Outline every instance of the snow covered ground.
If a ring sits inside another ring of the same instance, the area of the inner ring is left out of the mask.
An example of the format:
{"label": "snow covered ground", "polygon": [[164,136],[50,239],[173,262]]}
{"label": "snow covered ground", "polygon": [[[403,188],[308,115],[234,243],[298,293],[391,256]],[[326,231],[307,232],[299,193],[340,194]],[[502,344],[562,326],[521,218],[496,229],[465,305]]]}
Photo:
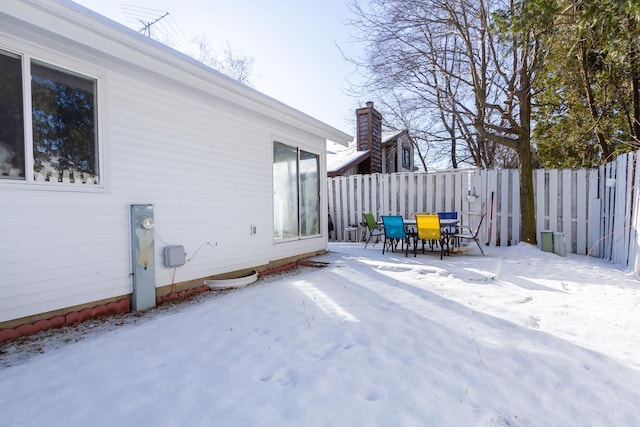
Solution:
{"label": "snow covered ground", "polygon": [[424,426],[637,426],[640,405],[640,283],[632,273],[597,259],[573,255],[560,257],[523,244],[508,248],[487,247],[484,259],[476,250],[440,259],[438,253],[406,257],[400,253],[382,255],[380,244],[364,249],[361,243],[329,243],[329,253],[314,259],[330,263],[326,268],[302,267],[291,273],[264,278],[246,288],[205,294],[189,302],[165,306],[143,313],[93,321],[62,331],[51,331],[0,347],[0,425],[7,426]]}

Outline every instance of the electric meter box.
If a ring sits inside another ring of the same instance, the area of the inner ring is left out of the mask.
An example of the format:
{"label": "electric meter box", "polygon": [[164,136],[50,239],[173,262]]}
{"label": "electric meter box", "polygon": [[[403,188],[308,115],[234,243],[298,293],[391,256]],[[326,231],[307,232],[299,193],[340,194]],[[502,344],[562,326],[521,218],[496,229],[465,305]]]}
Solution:
{"label": "electric meter box", "polygon": [[165,266],[171,268],[182,266],[186,263],[186,256],[184,246],[180,245],[172,245],[164,247],[164,258]]}

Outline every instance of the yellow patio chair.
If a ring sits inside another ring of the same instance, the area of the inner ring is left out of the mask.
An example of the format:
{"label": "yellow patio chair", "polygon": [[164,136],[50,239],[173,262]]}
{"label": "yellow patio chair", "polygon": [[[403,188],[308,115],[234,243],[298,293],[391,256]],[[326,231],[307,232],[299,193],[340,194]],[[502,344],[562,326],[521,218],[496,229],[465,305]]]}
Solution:
{"label": "yellow patio chair", "polygon": [[[417,239],[422,240],[422,252],[425,253],[425,243],[429,240],[432,251],[435,241],[440,245],[440,258],[443,259],[446,244],[448,254],[449,250],[448,242],[447,242],[443,235],[440,223],[440,217],[436,214],[415,214],[417,231]],[[414,258],[416,255],[416,245],[414,245]]]}

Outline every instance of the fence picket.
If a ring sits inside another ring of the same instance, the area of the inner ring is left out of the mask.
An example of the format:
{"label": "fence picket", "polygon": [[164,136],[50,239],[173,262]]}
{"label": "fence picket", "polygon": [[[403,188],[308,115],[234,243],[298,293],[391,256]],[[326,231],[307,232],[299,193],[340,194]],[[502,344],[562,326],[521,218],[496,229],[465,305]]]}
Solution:
{"label": "fence picket", "polygon": [[626,176],[624,182],[624,189],[622,193],[625,195],[624,200],[625,207],[624,212],[624,246],[621,251],[621,259],[620,264],[628,264],[629,260],[629,254],[631,241],[632,221],[632,211],[633,203],[631,187],[633,177],[635,157],[635,153],[627,153],[626,156],[625,168]]}
{"label": "fence picket", "polygon": [[[455,195],[456,193],[455,188],[454,175],[450,174],[443,174],[443,193],[441,209],[438,210],[442,212],[449,211],[453,211],[454,209],[453,203],[455,199]],[[453,195],[453,197],[447,197],[447,195]]]}
{"label": "fence picket", "polygon": [[512,243],[515,244],[519,242],[521,238],[520,210],[520,205],[519,178],[519,170],[515,169],[517,170],[512,170],[512,186],[511,190],[512,196],[512,204],[511,206],[513,219],[512,230]]}
{"label": "fence picket", "polygon": [[408,202],[407,209],[412,217],[416,212],[416,190],[415,192],[416,184],[416,174],[407,173],[406,175],[408,183],[407,188]]}
{"label": "fence picket", "polygon": [[637,151],[634,155],[634,162],[633,166],[634,172],[633,176],[634,176],[632,195],[632,210],[633,208],[632,232],[630,241],[629,258],[628,265],[633,266],[636,276],[638,275],[640,264],[640,233],[637,232],[640,228],[640,208],[638,205],[640,201],[640,162],[638,158],[638,154]]}
{"label": "fence picket", "polygon": [[426,211],[425,207],[425,203],[424,199],[423,194],[425,194],[425,186],[424,188],[425,180],[425,173],[415,173],[416,181],[416,212],[421,213]]}
{"label": "fence picket", "polygon": [[558,178],[559,172],[557,169],[547,170],[548,181],[546,190],[546,194],[548,199],[548,211],[547,215],[548,219],[548,230],[555,231],[559,231],[559,221],[561,213],[559,211],[558,198],[562,196]]}
{"label": "fence picket", "polygon": [[[561,212],[561,217],[558,225],[560,230],[564,233],[565,239],[565,252],[570,253],[575,251],[573,242],[578,240],[578,224],[581,220],[572,221],[574,217],[579,218],[578,211],[586,212],[587,204],[583,202],[579,204],[575,201],[573,196],[574,190],[580,191],[581,187],[578,183],[579,179],[578,175],[575,175],[571,169],[562,169],[561,174],[560,183],[562,191],[559,195],[559,201]],[[578,200],[586,201],[587,199],[578,197]],[[585,223],[586,215],[582,220],[584,224]],[[576,184],[574,187],[574,180]],[[582,182],[585,182],[583,178]]]}
{"label": "fence picket", "polygon": [[427,208],[426,212],[431,213],[436,212],[438,208],[437,202],[438,198],[437,194],[440,193],[437,191],[438,187],[438,176],[436,172],[432,174],[427,174],[427,180],[428,184],[425,195],[427,202]]}
{"label": "fence picket", "polygon": [[369,195],[371,202],[369,210],[376,218],[376,220],[380,220],[378,212],[379,212],[379,200],[378,196],[379,186],[379,176],[376,174],[368,176],[370,177],[370,189]]}
{"label": "fence picket", "polygon": [[408,173],[398,173],[399,185],[399,214],[405,218],[409,217],[410,214],[408,206],[409,202],[408,181]]}
{"label": "fence picket", "polygon": [[[337,239],[337,233],[335,228],[334,215],[332,215],[332,212],[336,212],[334,199],[335,195],[334,186],[336,181],[329,180],[327,184],[328,198],[328,204],[327,202],[328,212],[329,216],[331,216],[331,221],[334,226],[334,232],[333,236]],[[331,238],[331,232],[328,232],[329,238]]]}
{"label": "fence picket", "polygon": [[614,212],[619,212],[623,215],[613,216],[613,222],[612,262],[616,263],[621,263],[623,259],[622,249],[624,245],[625,235],[625,205],[626,201],[625,186],[625,182],[623,180],[626,176],[626,155],[622,154],[616,161],[615,174],[616,178],[613,189],[615,196],[615,201]]}
{"label": "fence picket", "polygon": [[605,259],[611,259],[611,249],[612,235],[611,218],[612,220],[611,212],[613,212],[613,202],[614,198],[610,187],[607,183],[612,179],[612,172],[613,168],[611,163],[604,165],[604,180],[602,180],[601,187],[603,196],[602,199],[603,207],[602,214],[603,248],[602,254]]}
{"label": "fence picket", "polygon": [[540,240],[540,232],[543,231],[548,230],[548,221],[546,200],[545,175],[546,174],[545,170],[541,169],[534,171],[534,189],[536,212],[536,229],[538,233],[537,240]]}
{"label": "fence picket", "polygon": [[[499,214],[499,222],[496,214],[494,217],[498,226],[494,228],[496,231],[496,244],[505,246],[509,245],[510,240],[508,222],[509,224],[509,211],[508,207],[509,203],[509,174],[507,170],[502,170],[500,174],[499,191],[496,195],[496,205],[494,208]],[[500,197],[498,199],[498,193]]]}
{"label": "fence picket", "polygon": [[[601,216],[602,202],[599,190],[600,177],[600,169],[590,171],[588,177],[588,187],[589,217],[587,218],[588,228],[586,254],[596,257],[600,257],[601,251]],[[581,254],[579,247],[576,253]]]}
{"label": "fence picket", "polygon": [[[575,229],[575,247],[568,247],[567,251],[584,255],[587,249],[586,245],[588,228],[587,223],[588,203],[591,196],[588,192],[589,188],[587,183],[585,170],[578,170],[574,174],[570,171],[569,179],[575,175],[575,187],[572,187],[567,193],[563,195],[563,203],[574,213],[563,219],[564,224],[571,228],[573,234]],[[575,215],[575,222],[570,219]],[[574,242],[573,237],[569,242]],[[572,178],[569,185],[574,181]]]}
{"label": "fence picket", "polygon": [[[495,237],[497,233],[496,228],[497,227],[496,220],[498,212],[497,211],[497,202],[496,202],[498,191],[498,175],[499,171],[495,170],[490,170],[488,174],[487,181],[486,203],[487,209],[487,224],[485,231],[486,241],[491,245],[495,245],[496,243]],[[492,231],[492,235],[488,235],[490,228]],[[493,215],[491,215],[491,211],[493,208]],[[494,197],[492,202],[492,193]]]}

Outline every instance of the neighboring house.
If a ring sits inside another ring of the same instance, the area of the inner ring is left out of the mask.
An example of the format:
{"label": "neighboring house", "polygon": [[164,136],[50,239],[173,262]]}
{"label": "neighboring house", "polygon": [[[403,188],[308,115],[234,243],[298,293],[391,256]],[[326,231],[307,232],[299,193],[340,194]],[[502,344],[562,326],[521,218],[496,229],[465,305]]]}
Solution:
{"label": "neighboring house", "polygon": [[150,285],[152,306],[159,296],[203,286],[203,279],[255,270],[260,271],[327,250],[326,139],[347,144],[353,137],[222,75],[176,51],[67,0],[3,0],[0,9],[0,331],[132,298],[133,309],[143,309]]}
{"label": "neighboring house", "polygon": [[415,172],[414,159],[414,149],[407,130],[397,130],[399,131],[382,132],[382,154],[384,160],[382,173],[405,172]]}
{"label": "neighboring house", "polygon": [[406,172],[414,172],[414,153],[413,146],[407,130],[401,130],[382,132],[382,116],[374,107],[372,102],[367,102],[365,107],[356,110],[357,136],[355,140],[351,141],[347,147],[329,142],[327,146],[327,173],[328,177],[347,176],[357,174]]}

